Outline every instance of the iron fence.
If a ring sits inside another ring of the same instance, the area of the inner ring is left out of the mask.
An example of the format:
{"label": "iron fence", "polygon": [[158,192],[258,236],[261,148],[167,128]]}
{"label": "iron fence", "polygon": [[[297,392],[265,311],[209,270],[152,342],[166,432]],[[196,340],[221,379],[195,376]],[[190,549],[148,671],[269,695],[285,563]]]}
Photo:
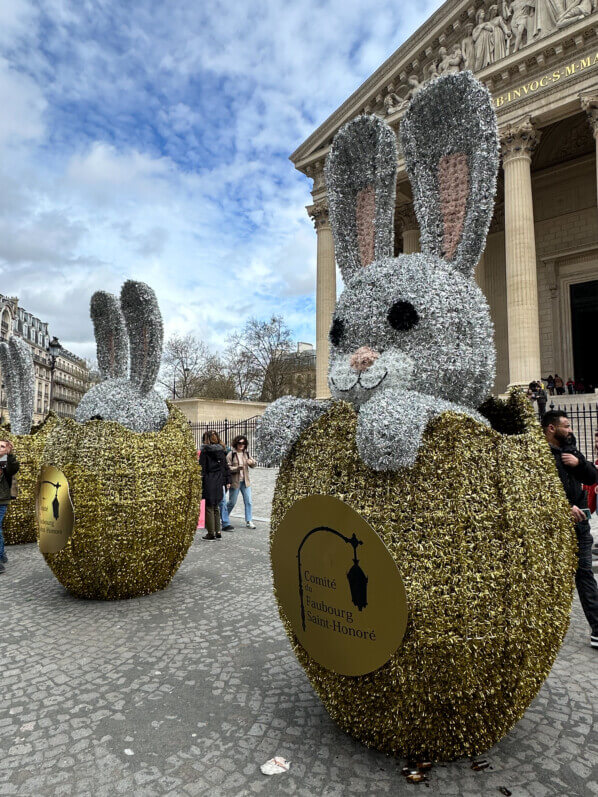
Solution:
{"label": "iron fence", "polygon": [[593,462],[597,457],[595,451],[594,436],[596,431],[598,431],[598,404],[594,403],[586,404],[569,404],[553,401],[558,397],[551,397],[551,401],[546,408],[551,410],[555,409],[565,411],[571,423],[572,429],[577,441],[578,448],[589,461]]}
{"label": "iron fence", "polygon": [[202,441],[202,437],[205,432],[209,430],[215,430],[223,441],[226,447],[230,447],[234,438],[239,435],[244,435],[247,439],[248,443],[247,450],[260,466],[266,467],[256,456],[255,451],[255,437],[257,426],[260,416],[254,416],[248,419],[237,421],[224,420],[194,423],[190,423],[190,427],[194,438],[197,449],[199,449]]}

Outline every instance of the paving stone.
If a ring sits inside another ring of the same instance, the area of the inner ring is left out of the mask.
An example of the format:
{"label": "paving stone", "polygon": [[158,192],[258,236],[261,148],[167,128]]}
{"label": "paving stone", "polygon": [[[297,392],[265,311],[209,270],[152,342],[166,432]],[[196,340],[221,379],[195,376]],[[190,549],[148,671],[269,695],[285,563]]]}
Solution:
{"label": "paving stone", "polygon": [[[4,679],[0,722],[0,795],[35,797],[132,795],[138,797],[277,795],[317,796],[410,794],[413,790],[400,775],[401,762],[362,747],[333,724],[309,685],[290,648],[280,622],[272,594],[265,522],[254,531],[241,528],[213,546],[198,537],[171,585],[159,594],[124,602],[81,601],[69,596],[54,578],[34,545],[12,547],[8,570],[2,575],[3,631],[0,641],[0,661],[10,661],[10,679]],[[498,794],[502,785],[515,796],[598,795],[598,695],[595,687],[598,652],[589,648],[588,630],[576,598],[570,631],[552,672],[525,716],[504,740],[486,755],[493,769],[475,773],[465,760],[432,768],[425,797]],[[253,491],[265,516],[269,515],[269,500],[276,473],[257,468]],[[291,760],[291,772],[269,778],[262,775],[258,766],[277,754]]]}

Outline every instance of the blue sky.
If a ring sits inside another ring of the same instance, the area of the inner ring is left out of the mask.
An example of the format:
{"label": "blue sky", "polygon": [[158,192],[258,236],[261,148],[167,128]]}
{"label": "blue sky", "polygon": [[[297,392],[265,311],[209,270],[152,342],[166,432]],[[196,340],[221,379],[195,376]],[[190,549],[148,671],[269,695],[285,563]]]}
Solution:
{"label": "blue sky", "polygon": [[237,0],[129,0],[125,3],[114,0],[0,0],[0,241],[0,293],[19,296],[23,306],[51,324],[51,332],[80,356],[95,356],[88,311],[90,295],[99,288],[117,292],[125,278],[144,279],[157,291],[167,334],[193,332],[214,348],[221,347],[227,335],[252,315],[263,318],[281,312],[297,340],[315,341],[315,233],[304,209],[310,201],[311,180],[295,171],[287,156],[355,90],[441,3],[436,0],[415,4],[386,0],[264,0],[242,3]]}

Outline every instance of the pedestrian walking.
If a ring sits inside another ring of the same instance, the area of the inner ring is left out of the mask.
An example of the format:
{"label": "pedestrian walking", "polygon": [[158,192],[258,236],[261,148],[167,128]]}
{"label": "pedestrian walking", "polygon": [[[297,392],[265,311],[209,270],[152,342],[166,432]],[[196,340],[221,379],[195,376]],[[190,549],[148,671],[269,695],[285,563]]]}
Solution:
{"label": "pedestrian walking", "polygon": [[574,393],[574,387],[575,383],[571,377],[567,380],[566,385],[568,394],[571,395]]}
{"label": "pedestrian walking", "polygon": [[554,384],[557,395],[562,395],[565,393],[565,389],[563,381],[561,377],[557,374],[555,374],[554,379]]}
{"label": "pedestrian walking", "polygon": [[542,419],[542,427],[554,458],[558,473],[571,508],[571,515],[574,521],[578,545],[578,565],[575,577],[576,585],[583,610],[591,629],[590,645],[598,649],[598,587],[592,569],[592,546],[593,540],[590,530],[587,496],[583,485],[594,485],[598,480],[598,471],[595,465],[587,461],[572,440],[572,431],[568,415],[563,410],[549,410]]}
{"label": "pedestrian walking", "polygon": [[13,452],[13,445],[10,441],[4,440],[0,440],[0,573],[5,572],[5,565],[7,558],[5,551],[3,532],[3,521],[13,496],[12,495],[13,480],[20,467],[19,463]]}
{"label": "pedestrian walking", "polygon": [[205,501],[206,534],[201,538],[205,540],[221,539],[221,519],[219,506],[223,498],[224,490],[229,487],[231,476],[227,462],[225,448],[217,432],[213,430],[208,430],[203,434],[200,452],[200,463],[202,470],[202,497]]}
{"label": "pedestrian walking", "polygon": [[252,529],[256,528],[252,520],[252,502],[249,469],[256,466],[256,462],[249,454],[247,450],[247,437],[240,435],[232,440],[232,451],[226,456],[231,475],[231,482],[227,507],[229,516],[235,505],[240,491],[243,497],[246,527]]}

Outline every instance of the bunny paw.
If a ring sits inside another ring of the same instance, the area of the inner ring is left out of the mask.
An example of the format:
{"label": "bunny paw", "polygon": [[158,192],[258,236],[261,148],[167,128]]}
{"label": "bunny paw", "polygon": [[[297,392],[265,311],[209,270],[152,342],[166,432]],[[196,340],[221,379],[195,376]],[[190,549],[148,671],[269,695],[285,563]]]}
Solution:
{"label": "bunny paw", "polygon": [[330,402],[285,396],[272,403],[265,411],[259,423],[256,441],[258,458],[268,466],[278,465],[290,451],[292,447],[303,431],[307,428],[328,410]]}

